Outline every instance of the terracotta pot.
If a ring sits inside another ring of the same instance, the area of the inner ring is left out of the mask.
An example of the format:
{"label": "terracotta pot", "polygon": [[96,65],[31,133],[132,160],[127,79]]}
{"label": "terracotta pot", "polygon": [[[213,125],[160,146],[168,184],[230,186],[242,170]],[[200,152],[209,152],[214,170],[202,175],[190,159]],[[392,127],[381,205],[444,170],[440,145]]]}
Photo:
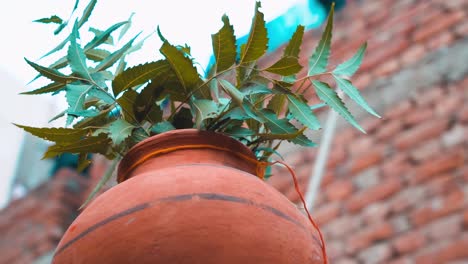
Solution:
{"label": "terracotta pot", "polygon": [[[324,263],[318,233],[303,214],[285,197],[256,176],[256,165],[248,160],[255,157],[251,151],[241,143],[227,136],[211,132],[190,130],[177,130],[152,137],[140,143],[130,150],[119,165],[118,176],[120,183],[95,199],[77,218],[65,233],[56,250],[53,263],[196,263],[211,264],[230,263],[283,264]],[[182,149],[155,156],[151,154],[165,149],[196,144],[212,146],[221,149],[201,148]]]}

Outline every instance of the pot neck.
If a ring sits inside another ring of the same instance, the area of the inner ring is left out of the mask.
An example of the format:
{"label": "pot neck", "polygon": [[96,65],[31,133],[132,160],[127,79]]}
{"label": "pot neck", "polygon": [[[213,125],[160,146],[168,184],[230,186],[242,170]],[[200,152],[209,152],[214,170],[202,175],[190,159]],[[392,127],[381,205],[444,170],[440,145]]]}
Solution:
{"label": "pot neck", "polygon": [[192,164],[209,164],[233,167],[254,175],[263,176],[262,171],[265,165],[258,161],[250,149],[240,142],[226,135],[209,131],[202,131],[194,129],[179,129],[160,134],[149,138],[139,143],[129,150],[120,163],[118,169],[117,181],[120,183],[132,177],[148,172],[170,167]]}

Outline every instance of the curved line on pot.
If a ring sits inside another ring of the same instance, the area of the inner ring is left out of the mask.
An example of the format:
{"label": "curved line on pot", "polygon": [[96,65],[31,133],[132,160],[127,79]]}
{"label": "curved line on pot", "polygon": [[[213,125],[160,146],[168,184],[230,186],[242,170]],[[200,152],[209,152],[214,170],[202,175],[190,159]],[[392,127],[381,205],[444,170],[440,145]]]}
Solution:
{"label": "curved line on pot", "polygon": [[[236,203],[245,204],[256,207],[273,214],[296,225],[302,229],[309,230],[296,220],[279,210],[271,206],[265,204],[255,203],[255,202],[245,198],[229,195],[217,193],[193,193],[191,194],[186,194],[163,197],[153,201],[140,204],[110,216],[99,222],[89,227],[72,239],[65,243],[62,247],[57,249],[54,255],[54,258],[76,242],[97,229],[111,222],[132,214],[149,208],[160,203],[181,202],[192,200],[194,198],[205,200],[229,202]],[[319,245],[322,245],[313,234],[312,236],[313,240]]]}

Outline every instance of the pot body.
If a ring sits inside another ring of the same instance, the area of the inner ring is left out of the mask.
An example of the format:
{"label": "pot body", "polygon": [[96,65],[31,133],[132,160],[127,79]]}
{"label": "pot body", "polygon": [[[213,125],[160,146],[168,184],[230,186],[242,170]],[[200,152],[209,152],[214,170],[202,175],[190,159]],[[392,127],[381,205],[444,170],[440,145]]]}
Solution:
{"label": "pot body", "polygon": [[[254,164],[246,160],[244,155],[254,156],[243,144],[223,135],[193,130],[177,130],[172,132],[153,137],[135,146],[122,161],[119,167],[119,179],[121,183],[99,196],[81,213],[65,233],[56,250],[53,263],[178,263],[182,264],[256,263],[260,264],[324,263],[318,233],[299,210],[281,194],[254,175],[256,168]],[[173,151],[153,157],[147,153],[181,144],[188,144],[221,146],[245,154],[237,155],[218,149],[195,148]],[[137,166],[132,165],[142,160],[146,160]]]}

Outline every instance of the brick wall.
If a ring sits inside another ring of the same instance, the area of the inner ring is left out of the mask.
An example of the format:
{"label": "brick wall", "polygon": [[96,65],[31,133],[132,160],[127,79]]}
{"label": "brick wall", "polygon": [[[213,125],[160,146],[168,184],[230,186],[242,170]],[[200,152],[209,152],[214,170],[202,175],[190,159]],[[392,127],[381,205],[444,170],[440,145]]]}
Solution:
{"label": "brick wall", "polygon": [[71,223],[78,213],[78,209],[89,189],[89,184],[87,179],[68,169],[62,169],[48,182],[39,186],[25,197],[11,202],[7,208],[3,209],[0,213],[0,264],[25,263],[32,263],[41,256],[49,252],[54,250],[66,229]]}
{"label": "brick wall", "polygon": [[[327,170],[313,214],[324,233],[331,262],[335,264],[372,263],[459,263],[468,262],[468,120],[468,0],[437,0],[349,0],[348,6],[336,16],[332,64],[336,64],[356,50],[363,41],[369,41],[368,50],[361,69],[353,80],[373,107],[383,115],[382,119],[362,118],[363,113],[356,112],[368,134],[361,134],[348,125],[341,125],[334,140]],[[52,250],[77,212],[78,207],[89,192],[90,183],[72,171],[60,171],[52,181],[41,186],[24,198],[15,201],[0,213],[0,263],[29,263]],[[304,192],[318,149],[299,149],[292,147],[287,149],[286,161],[294,167]],[[275,167],[275,173],[269,182],[294,202],[299,201],[287,171]],[[311,54],[320,35],[318,31],[306,32],[302,54]],[[91,175],[102,175],[103,166]],[[267,58],[272,61],[278,56],[279,52]],[[305,66],[308,59],[304,56],[301,62]],[[307,96],[316,97],[312,92]]]}
{"label": "brick wall", "polygon": [[[468,66],[463,66],[468,60],[468,1],[416,1],[412,0],[384,1],[361,0],[350,3],[343,12],[338,15],[334,38],[335,46],[332,52],[334,58],[345,58],[365,40],[369,41],[369,49],[354,83],[363,90],[364,95],[384,118],[359,118],[368,133],[364,135],[347,125],[341,125],[333,141],[326,171],[317,200],[312,213],[324,233],[331,263],[343,264],[362,263],[468,263]],[[317,155],[317,149],[300,149],[291,147],[285,160],[294,167],[304,193]],[[291,177],[286,170],[275,167],[274,176],[268,181],[296,204],[300,198],[293,188]],[[319,34],[310,31],[303,54],[312,53]],[[367,116],[358,113],[359,117]]]}

